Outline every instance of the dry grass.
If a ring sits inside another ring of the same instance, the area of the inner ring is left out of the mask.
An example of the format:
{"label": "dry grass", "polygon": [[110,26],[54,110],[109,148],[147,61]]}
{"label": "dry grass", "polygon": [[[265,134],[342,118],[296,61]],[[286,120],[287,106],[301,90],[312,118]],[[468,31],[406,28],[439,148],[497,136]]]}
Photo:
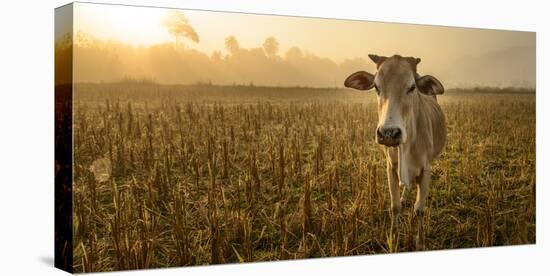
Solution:
{"label": "dry grass", "polygon": [[[412,193],[403,214],[398,240],[391,240],[389,201],[383,153],[373,139],[377,119],[374,94],[332,89],[269,88],[251,87],[198,87],[119,85],[80,85],[76,88],[74,127],[75,142],[74,219],[75,271],[81,272],[256,261],[367,254],[414,250],[413,197]],[[442,155],[435,162],[426,213],[425,231],[428,250],[535,243],[535,94],[449,94],[439,97],[448,121],[448,143]],[[113,172],[108,180],[99,182],[90,168],[93,162],[102,158],[111,162]]]}

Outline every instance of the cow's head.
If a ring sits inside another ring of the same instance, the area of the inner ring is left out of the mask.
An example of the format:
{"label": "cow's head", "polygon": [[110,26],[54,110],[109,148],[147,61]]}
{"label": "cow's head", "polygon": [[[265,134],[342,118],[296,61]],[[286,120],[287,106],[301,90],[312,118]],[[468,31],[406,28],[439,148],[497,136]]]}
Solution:
{"label": "cow's head", "polygon": [[368,90],[375,88],[378,100],[378,115],[379,119],[376,131],[376,141],[380,144],[387,146],[394,147],[407,142],[408,136],[412,129],[408,129],[412,124],[412,120],[414,119],[413,106],[418,99],[418,92],[433,96],[444,93],[444,89],[441,83],[433,76],[418,76],[416,68],[421,59],[410,57],[403,57],[396,55],[389,57],[374,55],[369,55],[370,59],[377,65],[377,71],[374,75],[364,71],[360,71],[352,74],[345,80],[344,86],[360,90]]}

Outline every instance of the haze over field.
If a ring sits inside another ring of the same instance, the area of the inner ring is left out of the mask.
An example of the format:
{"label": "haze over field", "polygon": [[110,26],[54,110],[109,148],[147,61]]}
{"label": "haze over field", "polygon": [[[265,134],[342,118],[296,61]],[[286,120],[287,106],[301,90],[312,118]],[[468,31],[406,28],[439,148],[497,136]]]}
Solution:
{"label": "haze over field", "polygon": [[[80,82],[110,82],[125,78],[150,79],[160,83],[185,83],[244,84],[290,86],[341,87],[346,76],[357,70],[374,71],[374,66],[366,55],[373,53],[384,55],[398,54],[423,58],[418,72],[436,76],[448,87],[492,86],[535,87],[535,33],[398,24],[379,23],[362,21],[337,20],[200,11],[174,10],[158,8],[76,3],[74,13],[75,51],[75,81]],[[57,41],[62,41],[59,35]]]}
{"label": "haze over field", "polygon": [[[327,257],[526,244],[536,244],[536,142],[535,33],[273,16],[76,3],[56,10],[55,53],[56,195],[69,202],[57,209],[56,234],[56,265],[63,263],[74,273]],[[435,101],[416,89],[382,102],[376,93],[342,88],[345,78],[358,70],[376,71],[367,54],[420,56],[419,73],[436,76],[450,91]],[[408,125],[393,134],[410,137],[397,148],[399,168],[413,160],[430,160],[413,183],[421,184],[407,192],[388,188],[388,181],[404,180],[401,171],[388,174],[387,150],[377,142],[380,118],[379,103],[399,109]],[[435,160],[423,155],[427,141],[438,142],[442,137],[429,137],[443,121],[446,135],[445,147]],[[403,202],[398,227],[392,217],[398,210],[397,198]],[[418,190],[424,194],[429,181],[428,198],[416,200]],[[421,120],[443,112],[444,118]],[[416,246],[416,241],[425,240],[425,246]]]}

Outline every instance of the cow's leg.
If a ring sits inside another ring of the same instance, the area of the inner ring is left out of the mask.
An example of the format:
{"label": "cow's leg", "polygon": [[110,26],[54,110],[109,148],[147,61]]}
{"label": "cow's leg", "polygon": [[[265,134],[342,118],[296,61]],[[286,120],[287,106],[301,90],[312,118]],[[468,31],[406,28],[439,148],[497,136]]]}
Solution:
{"label": "cow's leg", "polygon": [[406,208],[406,201],[408,190],[407,186],[405,184],[402,189],[403,189],[401,193],[400,202],[401,202],[401,206],[402,208]]}
{"label": "cow's leg", "polygon": [[417,219],[417,235],[416,244],[417,250],[423,250],[425,245],[423,221],[424,221],[424,212],[425,204],[429,189],[429,185],[431,180],[431,167],[425,167],[422,171],[420,176],[420,180],[417,184],[417,195],[415,204],[414,208]]}
{"label": "cow's leg", "polygon": [[399,223],[399,216],[401,209],[401,204],[399,190],[399,182],[397,170],[396,166],[392,166],[391,162],[389,160],[387,163],[387,169],[389,188],[390,191],[391,205],[392,232],[395,236],[397,234]]}

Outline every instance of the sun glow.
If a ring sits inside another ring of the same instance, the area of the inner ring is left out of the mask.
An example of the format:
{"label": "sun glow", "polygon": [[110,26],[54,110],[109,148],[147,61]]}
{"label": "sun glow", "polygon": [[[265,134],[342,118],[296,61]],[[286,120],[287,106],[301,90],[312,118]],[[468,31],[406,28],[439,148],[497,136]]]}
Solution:
{"label": "sun glow", "polygon": [[[365,64],[372,65],[366,54],[372,53],[389,56],[397,54],[422,58],[421,72],[436,74],[449,86],[480,85],[508,85],[512,83],[535,83],[535,33],[445,27],[344,20],[337,20],[206,11],[82,3],[74,3],[74,31],[83,33],[102,42],[116,41],[125,46],[133,46],[137,53],[124,48],[129,53],[115,53],[120,60],[126,58],[124,68],[117,71],[127,75],[138,70],[142,76],[152,70],[145,61],[150,62],[148,50],[162,48],[166,42],[177,45],[178,50],[191,49],[209,58],[215,56],[219,60],[232,54],[225,44],[227,37],[234,36],[241,49],[250,50],[252,55],[261,52],[267,38],[274,37],[279,46],[275,57],[284,59],[298,48],[307,57],[312,56],[324,61],[303,71],[310,72],[323,67],[342,63],[352,67],[361,64],[361,69],[368,69]],[[188,22],[189,26],[178,26],[175,31],[163,23],[173,10],[177,10],[186,17],[181,21]],[[258,59],[246,59],[241,56],[238,64],[248,63],[256,68],[268,68]],[[192,70],[199,71],[208,68],[204,62],[189,58],[185,62],[195,62]],[[330,79],[331,85],[342,82],[333,74],[319,79]],[[173,58],[166,58],[166,63],[161,68],[176,64]],[[230,75],[248,76],[250,72],[243,72],[226,72]],[[185,32],[186,27],[193,30],[193,35],[177,35]],[[107,62],[101,56],[90,60]],[[285,73],[281,73],[280,77],[283,81]],[[176,72],[172,70],[161,75]],[[274,83],[285,83],[278,80]]]}
{"label": "sun glow", "polygon": [[95,37],[107,40],[116,40],[135,45],[133,46],[148,45],[165,41],[173,39],[162,25],[162,20],[168,13],[167,9],[144,7],[109,5],[77,5],[76,13],[75,30],[91,34]]}

